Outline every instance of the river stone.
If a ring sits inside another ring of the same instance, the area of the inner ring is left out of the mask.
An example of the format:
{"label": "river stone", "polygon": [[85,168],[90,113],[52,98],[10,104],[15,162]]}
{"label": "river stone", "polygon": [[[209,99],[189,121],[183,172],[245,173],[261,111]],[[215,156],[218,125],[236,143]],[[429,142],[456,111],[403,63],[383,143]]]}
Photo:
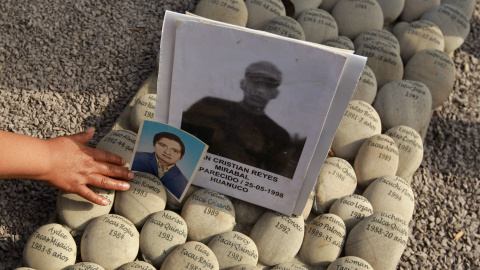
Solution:
{"label": "river stone", "polygon": [[319,8],[325,10],[329,12],[331,12],[339,0],[322,0],[321,4],[320,4]]}
{"label": "river stone", "polygon": [[178,246],[186,242],[187,236],[187,225],[181,216],[174,212],[169,210],[163,210],[165,211],[160,211],[149,216],[149,217],[143,226],[140,235],[140,249],[143,259],[158,268],[159,268],[169,253]]}
{"label": "river stone", "polygon": [[107,270],[115,269],[128,262],[134,261],[137,256],[139,248],[139,233],[132,222],[122,216],[114,214],[107,214],[94,219],[89,223],[84,232],[81,239],[81,257],[83,261],[92,262],[100,265]]}
{"label": "river stone", "polygon": [[39,270],[61,269],[75,263],[77,253],[77,249],[75,241],[71,234],[62,225],[55,223],[49,223],[36,229],[26,242],[23,252],[23,266],[30,267]]}
{"label": "river stone", "polygon": [[142,124],[144,120],[154,121],[154,117],[156,101],[156,94],[147,94],[140,97],[136,100],[134,105],[131,110],[130,117],[130,127],[133,131],[138,133],[139,128],[141,124]]}
{"label": "river stone", "polygon": [[398,168],[399,158],[398,148],[394,140],[388,136],[383,134],[379,134],[371,137],[364,142],[358,152],[354,162],[354,169],[356,173],[358,186],[363,189],[364,189],[377,178],[382,176],[389,175],[394,176]]}
{"label": "river stone", "polygon": [[310,221],[305,230],[305,236],[299,255],[308,265],[319,267],[327,267],[330,263],[338,258],[342,252],[346,237],[346,228],[342,219],[334,214],[323,214]]}
{"label": "river stone", "polygon": [[354,169],[346,160],[336,157],[327,157],[325,160],[317,179],[316,190],[316,204],[317,208],[315,212],[320,214],[327,213],[332,204],[339,198],[344,197],[342,196],[353,194],[357,185],[357,181]]}
{"label": "river stone", "polygon": [[404,7],[400,16],[401,21],[410,22],[417,20],[428,10],[436,6],[440,5],[441,0],[405,0],[405,2]]}
{"label": "river stone", "polygon": [[199,189],[200,188],[194,185],[190,185],[187,190],[183,199],[179,202],[171,193],[167,192],[167,206],[169,209],[176,210],[182,209],[185,202],[189,196]]}
{"label": "river stone", "polygon": [[443,4],[430,9],[422,15],[421,20],[427,20],[432,22],[438,26],[442,32],[444,37],[445,45],[444,50],[447,54],[451,54],[458,48],[462,45],[467,36],[470,31],[470,24],[469,19],[461,9],[455,6],[448,4]]}
{"label": "river stone", "polygon": [[165,209],[167,197],[165,188],[159,178],[152,174],[144,172],[135,172],[135,175],[133,179],[129,181],[130,185],[129,189],[125,191],[117,191],[114,206],[115,213],[125,217],[133,223],[137,228],[141,228],[150,214],[160,211]]}
{"label": "river stone", "polygon": [[188,241],[200,241],[207,244],[216,234],[232,231],[235,224],[235,211],[232,202],[224,195],[208,189],[199,189],[189,197],[182,208],[181,215],[187,223],[188,231]]}
{"label": "river stone", "polygon": [[427,49],[434,49],[443,51],[444,47],[444,38],[442,32],[438,26],[431,22],[426,20],[421,20],[410,23],[400,22],[396,24],[392,31],[395,35],[400,43],[401,51],[400,55],[404,63],[407,63],[412,56],[418,52]]}
{"label": "river stone", "polygon": [[381,212],[392,212],[401,215],[407,222],[411,220],[414,210],[414,194],[409,184],[403,179],[397,176],[384,176],[377,179],[368,186],[363,195],[372,205],[374,213]]}
{"label": "river stone", "polygon": [[88,262],[80,262],[76,264],[68,267],[65,269],[63,270],[105,270],[103,267],[97,264]]}
{"label": "river stone", "polygon": [[271,33],[276,34],[287,37],[301,40],[305,40],[305,34],[303,30],[301,25],[294,19],[290,17],[284,16],[278,16],[267,23],[266,27],[265,27],[264,31]]}
{"label": "river stone", "polygon": [[146,270],[156,270],[156,268],[152,265],[146,262],[140,261],[133,261],[135,262],[130,262],[125,264],[115,270],[133,270],[137,269]]}
{"label": "river stone", "polygon": [[413,175],[420,165],[423,159],[424,150],[423,146],[423,142],[421,137],[419,133],[412,128],[405,126],[396,126],[386,131],[386,135],[390,136],[396,143],[399,150],[399,165],[396,174],[398,176],[405,180],[410,186]]}
{"label": "river stone", "polygon": [[374,135],[381,133],[381,126],[380,117],[373,107],[364,101],[356,100],[352,100],[349,104],[334,137],[334,138],[331,148],[336,157],[339,157],[348,160],[353,160],[362,144],[365,140]]}
{"label": "river stone", "polygon": [[360,195],[356,194],[352,194],[343,197],[335,201],[331,207],[329,213],[334,214],[340,217],[344,221],[347,231],[349,231],[357,224],[366,217],[370,216],[373,212],[373,208],[370,202],[364,197]]}
{"label": "river stone", "polygon": [[261,270],[263,269],[254,265],[241,264],[243,265],[239,265],[229,269],[230,270]]}
{"label": "river stone", "polygon": [[354,51],[354,44],[348,37],[342,36],[338,36],[323,42],[323,45],[346,50]]}
{"label": "river stone", "polygon": [[258,261],[258,251],[256,245],[252,239],[243,233],[233,231],[222,233],[217,235],[209,242],[208,246],[214,253],[218,261],[220,269],[226,269],[243,264],[256,265]]}
{"label": "river stone", "polygon": [[447,54],[442,51],[436,50],[425,50],[415,54],[408,62],[405,67],[404,79],[407,80],[419,81],[426,85],[430,91],[432,98],[432,110],[443,104],[448,98],[454,87],[456,70],[453,60]]}
{"label": "river stone", "polygon": [[103,137],[99,142],[96,147],[97,149],[101,149],[115,154],[120,156],[127,161],[125,167],[129,167],[129,163],[133,155],[133,152],[135,145],[137,135],[135,132],[128,130],[112,130]]}
{"label": "river stone", "polygon": [[375,29],[382,29],[384,19],[382,9],[376,0],[340,0],[333,9],[331,13],[337,23],[340,35],[346,36],[353,40],[356,36],[365,31]]}
{"label": "river stone", "polygon": [[290,263],[283,263],[276,266],[270,269],[273,270],[308,270],[308,269],[300,265],[294,263],[288,262]]}
{"label": "river stone", "polygon": [[15,270],[35,270],[35,269],[28,267],[22,267],[18,268],[13,269]]}
{"label": "river stone", "polygon": [[64,191],[60,190],[56,202],[56,211],[59,222],[70,229],[73,236],[81,234],[90,221],[94,218],[107,214],[111,211],[113,204],[115,195],[115,191],[92,186],[88,186],[91,190],[107,199],[108,203],[105,207],[91,202],[80,196],[74,193]]}
{"label": "river stone", "polygon": [[244,1],[238,0],[201,0],[197,5],[194,12],[195,14],[206,18],[236,25],[245,27],[247,25],[248,13],[247,8]]}
{"label": "river stone", "polygon": [[475,9],[476,0],[441,0],[441,4],[449,4],[457,7],[461,9],[467,17],[470,20],[472,16]]}
{"label": "river stone", "polygon": [[256,243],[259,254],[259,263],[263,264],[267,266],[271,266],[291,261],[301,248],[304,234],[304,227],[305,223],[303,217],[299,216],[294,216],[290,217],[274,211],[266,211],[253,227],[249,237]]}
{"label": "river stone", "polygon": [[302,212],[301,216],[306,220],[309,216],[312,210],[313,204],[316,198],[316,195],[314,191],[312,191],[309,196],[303,211]]}
{"label": "river stone", "polygon": [[346,241],[345,248],[345,256],[355,256],[363,259],[369,263],[375,269],[395,270],[406,246],[408,239],[408,226],[403,217],[397,214],[385,212],[379,212],[373,214],[365,219],[355,226],[349,234]]}
{"label": "river stone", "polygon": [[395,35],[388,31],[383,29],[373,29],[375,30],[370,30],[363,32],[356,37],[354,41],[355,48],[359,48],[361,45],[366,44],[377,45],[382,42],[385,43],[392,48],[398,53],[400,53],[400,45],[398,40]]}
{"label": "river stone", "polygon": [[375,98],[377,91],[377,83],[375,75],[371,68],[365,65],[363,69],[362,73],[357,84],[353,95],[351,100],[361,100],[371,105]]}
{"label": "river stone", "polygon": [[265,212],[266,208],[238,199],[234,199],[233,201],[233,205],[235,210],[235,219],[237,223],[245,225],[253,225],[257,222],[261,215]]}
{"label": "river stone", "polygon": [[290,0],[293,4],[295,8],[295,12],[294,17],[296,18],[304,11],[308,9],[312,9],[315,8],[315,9],[319,8],[319,7],[322,2],[322,0],[307,0],[309,1],[301,0]]}
{"label": "river stone", "polygon": [[401,80],[403,78],[404,68],[402,60],[399,53],[393,48],[391,46],[389,43],[378,40],[374,42],[365,43],[356,48],[356,54],[368,57],[366,65],[370,67],[374,73],[377,80],[377,88],[380,89],[384,85],[390,82],[395,81]]}
{"label": "river stone", "polygon": [[246,8],[247,6],[248,14],[247,27],[254,29],[263,30],[269,21],[279,16],[286,16],[286,10],[281,0],[245,0]]}
{"label": "river stone", "polygon": [[384,18],[384,24],[388,25],[395,21],[400,15],[403,10],[405,2],[405,0],[376,0],[380,6],[381,7]]}
{"label": "river stone", "polygon": [[193,241],[189,241],[179,246],[172,251],[166,258],[159,270],[187,269],[204,270],[219,270],[219,265],[216,257],[212,250],[207,246],[201,242]]}
{"label": "river stone", "polygon": [[331,263],[327,269],[328,270],[334,270],[343,269],[348,270],[352,269],[359,270],[373,270],[373,267],[366,261],[358,257],[352,256],[346,256],[348,257],[343,257],[339,258]]}
{"label": "river stone", "polygon": [[418,81],[406,80],[400,80],[391,82],[382,87],[378,92],[375,100],[373,106],[380,116],[383,130],[385,131],[393,127],[401,125],[405,125],[413,128],[420,133],[430,121],[431,114],[432,98],[430,91],[426,85]]}
{"label": "river stone", "polygon": [[323,42],[338,36],[338,27],[336,22],[334,18],[326,11],[319,9],[310,9],[303,11],[297,19],[297,20],[303,29],[305,34],[305,40],[312,42],[321,44]]}

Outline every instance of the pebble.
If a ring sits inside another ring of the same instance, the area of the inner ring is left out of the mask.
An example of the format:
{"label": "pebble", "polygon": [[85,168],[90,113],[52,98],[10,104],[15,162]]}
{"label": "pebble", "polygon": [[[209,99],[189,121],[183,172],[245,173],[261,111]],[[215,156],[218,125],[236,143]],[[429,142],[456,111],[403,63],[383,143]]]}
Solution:
{"label": "pebble", "polygon": [[377,91],[377,83],[375,75],[371,68],[365,65],[354,92],[351,100],[360,100],[365,102],[371,105],[375,99]]}
{"label": "pebble", "polygon": [[309,222],[305,230],[305,235],[303,243],[299,253],[300,258],[305,261],[309,265],[314,265],[317,267],[327,267],[332,262],[338,258],[342,252],[345,243],[346,235],[346,229],[345,224],[341,218],[337,215],[328,213],[329,214],[323,214],[315,218]]}
{"label": "pebble", "polygon": [[426,49],[433,49],[443,51],[445,45],[443,34],[439,27],[429,21],[422,20],[409,23],[404,22],[400,22],[396,24],[392,31],[395,35],[400,43],[401,51],[400,55],[404,63],[407,63],[410,58],[416,53]]}
{"label": "pebble", "polygon": [[377,0],[377,1],[380,6],[381,7],[384,19],[384,25],[388,25],[396,21],[396,20],[400,15],[403,10],[405,4],[405,0]]}
{"label": "pebble", "polygon": [[301,216],[306,220],[309,216],[312,210],[313,205],[315,200],[316,200],[316,196],[314,191],[312,191],[309,196],[303,211],[302,212]]}
{"label": "pebble", "polygon": [[140,242],[139,246],[143,259],[157,268],[159,268],[169,253],[178,246],[185,243],[187,239],[187,225],[185,221],[181,216],[174,212],[169,210],[165,210],[154,213],[148,217],[140,232]]}
{"label": "pebble", "polygon": [[375,269],[379,269],[392,270],[396,269],[398,263],[407,244],[408,238],[408,229],[407,222],[399,215],[393,213],[383,212],[379,212],[371,215],[356,225],[348,235],[345,246],[345,256],[356,256],[366,261]]}
{"label": "pebble", "polygon": [[23,252],[23,265],[29,267],[39,270],[61,269],[74,264],[77,256],[77,247],[74,239],[70,233],[61,225],[56,223],[49,223],[36,229],[26,242]]}
{"label": "pebble", "polygon": [[326,11],[319,9],[314,8],[303,11],[297,19],[298,22],[304,31],[305,35],[305,40],[312,42],[321,44],[323,42],[338,36],[338,27],[336,22],[334,18]]}
{"label": "pebble", "polygon": [[412,128],[405,126],[396,126],[386,131],[385,134],[391,137],[395,142],[399,150],[399,163],[396,175],[402,178],[410,185],[412,180],[413,175],[420,165],[423,159],[424,150],[423,143],[422,139],[419,133]]}
{"label": "pebble", "polygon": [[305,40],[305,35],[304,31],[299,23],[294,19],[290,17],[286,16],[278,16],[267,23],[266,27],[265,27],[264,31],[271,33],[276,34],[283,36],[300,40]]}
{"label": "pebble", "polygon": [[378,114],[373,107],[364,101],[356,100],[350,101],[335,135],[333,141],[331,148],[335,156],[345,159],[349,161],[354,160],[355,157],[358,151],[364,141],[373,135],[381,133],[381,122]]}
{"label": "pebble", "polygon": [[81,234],[90,221],[95,218],[109,213],[112,209],[115,196],[115,191],[92,186],[88,186],[91,190],[107,199],[108,203],[105,207],[91,202],[80,196],[74,193],[63,191],[59,191],[56,203],[56,210],[58,221],[62,224],[70,229],[72,235],[76,235]]}
{"label": "pebble", "polygon": [[246,0],[245,2],[248,12],[247,27],[252,29],[263,30],[269,21],[279,16],[286,16],[286,10],[281,0]]}
{"label": "pebble", "polygon": [[103,267],[97,264],[88,262],[80,262],[68,267],[64,270],[105,270]]}
{"label": "pebble", "polygon": [[185,202],[189,196],[199,189],[200,188],[194,185],[190,185],[187,190],[184,197],[183,198],[180,202],[169,192],[167,192],[167,204],[168,208],[174,210],[178,210],[182,208]]}
{"label": "pebble", "polygon": [[427,108],[431,108],[432,104],[432,97],[430,91],[426,85],[418,81],[406,80],[400,80],[398,81],[392,81],[381,88],[378,92],[375,100],[373,106],[380,116],[383,130],[385,131],[393,127],[401,125],[405,125],[415,129],[418,133],[422,134],[424,129],[427,128],[431,115],[431,111]]}
{"label": "pebble", "polygon": [[370,30],[363,32],[356,37],[354,41],[355,48],[359,48],[361,45],[365,44],[378,45],[378,44],[382,45],[381,42],[385,43],[392,48],[398,53],[400,53],[400,44],[398,40],[394,34],[386,30],[382,29],[373,29],[375,30]]}
{"label": "pebble", "polygon": [[296,18],[304,11],[308,9],[319,8],[320,4],[324,1],[320,0],[307,0],[309,1],[301,0],[290,0],[293,4],[295,8],[295,12],[294,17]]}
{"label": "pebble", "polygon": [[248,236],[239,232],[233,231],[222,233],[217,235],[208,243],[208,247],[213,251],[218,261],[220,269],[228,269],[243,264],[256,265],[259,257],[257,247],[253,240]]}
{"label": "pebble", "polygon": [[323,42],[323,45],[325,45],[336,48],[353,51],[354,49],[354,44],[348,37],[342,36],[338,36]]}
{"label": "pebble", "polygon": [[300,265],[293,263],[282,263],[270,269],[273,270],[308,270],[308,269]]}
{"label": "pebble", "polygon": [[322,0],[322,1],[319,7],[320,8],[329,12],[331,12],[339,0]]}
{"label": "pebble", "polygon": [[305,223],[303,217],[299,216],[294,216],[290,217],[280,213],[268,210],[264,213],[253,227],[250,236],[257,246],[259,254],[259,263],[263,264],[267,266],[271,266],[291,261],[299,251],[301,247],[304,235],[304,229]]}
{"label": "pebble", "polygon": [[364,142],[358,152],[353,165],[357,178],[357,183],[360,188],[364,189],[372,183],[376,178],[388,175],[395,175],[398,168],[399,156],[398,148],[394,140],[388,136],[383,134],[379,134],[371,137]]}
{"label": "pebble", "polygon": [[363,195],[371,204],[375,213],[380,212],[392,212],[401,215],[407,222],[411,220],[414,210],[414,194],[409,184],[403,179],[397,176],[388,175],[378,178],[369,185],[364,192]]}
{"label": "pebble", "polygon": [[382,9],[376,0],[339,0],[331,12],[333,17],[337,23],[340,35],[346,36],[352,40],[361,33],[368,30],[378,29],[382,29],[384,19]]}
{"label": "pebble", "polygon": [[134,261],[137,256],[139,248],[139,233],[132,222],[121,216],[114,214],[108,214],[96,218],[91,221],[86,228],[82,236],[80,245],[81,247],[81,257],[84,262],[92,262],[100,265],[107,270],[115,269],[126,263]]}
{"label": "pebble", "polygon": [[403,78],[404,68],[402,60],[399,53],[389,43],[381,41],[376,41],[363,44],[356,48],[355,53],[363,56],[368,57],[366,65],[370,67],[374,73],[377,80],[377,85],[378,89],[390,82],[400,80]]}
{"label": "pebble", "polygon": [[318,176],[316,187],[316,206],[317,208],[315,212],[320,214],[327,213],[332,204],[339,198],[344,197],[342,196],[353,194],[357,185],[357,180],[354,169],[346,160],[335,157],[326,158]]}
{"label": "pebble", "polygon": [[135,132],[128,130],[112,130],[103,137],[99,142],[96,147],[97,149],[101,149],[115,154],[120,156],[127,161],[125,167],[129,167],[135,145],[137,135]]}
{"label": "pebble", "polygon": [[233,229],[235,224],[235,211],[232,203],[229,198],[222,194],[208,189],[200,189],[193,193],[186,201],[181,211],[181,215],[187,223],[188,231],[188,241],[200,241],[204,243],[207,243],[217,234],[234,230]]}
{"label": "pebble", "polygon": [[219,0],[215,1],[207,0],[201,0],[197,5],[194,12],[197,15],[211,19],[223,22],[245,27],[247,25],[248,15],[248,11],[244,1],[236,0]]}
{"label": "pebble", "polygon": [[412,56],[412,57],[407,63],[405,67],[404,79],[409,80],[418,81],[426,85],[430,91],[432,98],[432,110],[440,106],[446,101],[447,101],[450,95],[453,90],[456,78],[456,69],[453,61],[447,54],[442,51],[430,49],[421,51]]}
{"label": "pebble", "polygon": [[404,7],[400,16],[400,20],[403,21],[407,22],[411,22],[419,19],[425,12],[434,7],[440,5],[441,0],[405,0],[405,2]]}
{"label": "pebble", "polygon": [[133,179],[129,181],[130,185],[129,189],[125,191],[117,191],[114,203],[114,209],[115,213],[125,217],[133,223],[137,228],[141,228],[150,214],[164,210],[166,205],[167,197],[165,188],[159,178],[151,174],[143,172],[135,172],[135,175]]}
{"label": "pebble", "polygon": [[370,216],[373,212],[373,208],[370,202],[364,197],[360,195],[356,194],[351,194],[336,200],[330,209],[329,213],[334,214],[340,217],[344,222],[348,233],[352,228],[366,217]]}
{"label": "pebble", "polygon": [[207,246],[201,242],[193,241],[189,241],[179,246],[172,251],[166,258],[159,270],[185,269],[206,270],[219,270],[219,265],[216,257],[212,250]]}
{"label": "pebble", "polygon": [[470,26],[469,19],[462,10],[458,7],[448,4],[442,4],[430,9],[421,16],[421,20],[427,20],[432,22],[438,26],[442,32],[444,37],[445,44],[444,51],[448,54],[452,53],[463,44],[467,36],[470,31]]}
{"label": "pebble", "polygon": [[141,124],[146,120],[154,121],[154,117],[156,101],[156,94],[147,94],[138,98],[135,102],[130,114],[130,126],[131,130],[137,133]]}
{"label": "pebble", "polygon": [[351,270],[355,269],[356,270],[373,270],[373,268],[369,263],[362,259],[354,256],[346,256],[348,257],[343,257],[339,258],[331,263],[327,269],[328,270],[336,270],[340,269]]}
{"label": "pebble", "polygon": [[235,211],[235,219],[237,223],[245,225],[253,225],[257,222],[261,215],[265,212],[266,208],[256,205],[239,199],[235,199],[233,200],[233,204]]}
{"label": "pebble", "polygon": [[117,270],[133,270],[137,269],[146,270],[156,270],[156,268],[152,265],[146,262],[140,261],[133,261],[135,262],[130,262],[123,265],[116,269]]}
{"label": "pebble", "polygon": [[241,264],[243,265],[239,265],[232,268],[229,269],[231,270],[261,270],[263,269],[254,265]]}
{"label": "pebble", "polygon": [[441,4],[449,4],[457,7],[461,9],[467,17],[470,20],[472,16],[475,9],[476,0],[441,0]]}

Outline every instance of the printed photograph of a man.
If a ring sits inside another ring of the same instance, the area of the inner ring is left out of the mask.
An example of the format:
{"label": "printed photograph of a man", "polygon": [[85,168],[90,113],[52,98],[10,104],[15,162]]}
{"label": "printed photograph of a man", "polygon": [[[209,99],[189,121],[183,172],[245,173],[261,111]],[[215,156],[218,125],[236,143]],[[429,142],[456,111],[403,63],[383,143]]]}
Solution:
{"label": "printed photograph of a man", "polygon": [[[183,112],[181,128],[199,138],[209,145],[209,153],[228,158],[251,166],[269,171],[289,178],[293,177],[294,170],[287,166],[288,162],[298,163],[298,155],[294,161],[292,159],[295,148],[289,133],[266,114],[265,110],[270,101],[276,98],[280,93],[278,88],[282,82],[282,72],[272,63],[268,61],[257,61],[248,65],[238,87],[243,91],[243,99],[237,102],[214,97],[205,97],[195,103],[187,110]],[[303,149],[303,141],[297,148]]]}
{"label": "printed photograph of a man", "polygon": [[[193,144],[196,138],[188,138],[189,134],[183,134],[188,137],[183,139],[171,132],[163,131],[164,127],[174,129],[173,127],[159,123],[148,121],[145,122],[140,131],[140,140],[135,153],[131,168],[132,171],[140,171],[149,173],[159,177],[165,188],[179,200],[189,184],[189,180],[195,167],[196,163],[201,154],[202,149],[205,145],[199,141],[201,145],[192,147],[188,152],[188,156],[186,156],[187,149],[186,143]],[[161,127],[162,131],[155,132],[155,127]],[[179,165],[181,162],[183,170]]]}

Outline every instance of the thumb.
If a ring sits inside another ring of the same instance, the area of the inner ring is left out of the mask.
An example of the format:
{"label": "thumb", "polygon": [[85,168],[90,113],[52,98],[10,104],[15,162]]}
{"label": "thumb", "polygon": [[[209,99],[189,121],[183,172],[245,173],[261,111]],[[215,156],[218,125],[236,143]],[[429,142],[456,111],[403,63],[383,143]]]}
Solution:
{"label": "thumb", "polygon": [[83,144],[87,143],[88,142],[93,138],[95,131],[96,130],[92,127],[90,127],[85,130],[85,131],[75,134],[71,135],[72,138],[77,141]]}

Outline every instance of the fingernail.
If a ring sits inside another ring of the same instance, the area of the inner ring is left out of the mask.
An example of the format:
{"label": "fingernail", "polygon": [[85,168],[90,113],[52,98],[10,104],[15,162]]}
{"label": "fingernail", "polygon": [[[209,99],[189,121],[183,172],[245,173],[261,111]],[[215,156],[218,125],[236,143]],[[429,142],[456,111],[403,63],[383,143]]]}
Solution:
{"label": "fingernail", "polygon": [[122,182],[122,189],[126,190],[129,189],[130,186],[129,183],[124,182],[123,184]]}
{"label": "fingernail", "polygon": [[123,166],[124,165],[127,163],[125,159],[122,158],[122,162],[121,160]]}
{"label": "fingernail", "polygon": [[135,178],[134,177],[134,173],[133,172],[129,172],[128,174],[128,178],[131,179]]}
{"label": "fingernail", "polygon": [[102,199],[101,204],[104,206],[108,205],[108,200],[106,199]]}
{"label": "fingernail", "polygon": [[94,132],[95,128],[94,130],[94,127],[90,127],[85,130],[86,133],[90,133]]}

